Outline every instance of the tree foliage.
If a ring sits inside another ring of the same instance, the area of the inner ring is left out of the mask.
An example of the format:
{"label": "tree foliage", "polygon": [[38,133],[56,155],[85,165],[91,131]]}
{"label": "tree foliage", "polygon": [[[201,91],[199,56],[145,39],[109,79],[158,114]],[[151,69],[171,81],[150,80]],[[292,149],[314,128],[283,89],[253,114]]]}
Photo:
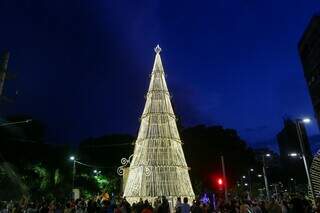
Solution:
{"label": "tree foliage", "polygon": [[255,160],[254,153],[238,135],[236,131],[232,129],[225,129],[220,126],[208,126],[201,125],[190,128],[182,129],[181,135],[184,145],[184,150],[187,162],[191,169],[190,173],[191,173],[194,184],[196,180],[202,180],[204,188],[212,189],[215,188],[215,179],[222,176],[221,157],[223,154],[225,163],[227,179],[229,186],[233,185],[239,176],[247,171],[249,167],[255,165]]}
{"label": "tree foliage", "polygon": [[[120,193],[121,178],[116,173],[117,167],[121,165],[120,161],[123,157],[128,158],[133,152],[135,137],[125,134],[114,134],[96,138],[89,138],[80,143],[78,150],[71,152],[69,146],[60,146],[44,143],[45,127],[41,122],[33,121],[31,126],[15,126],[11,128],[0,128],[0,160],[0,199],[11,197],[16,198],[26,195],[33,197],[49,196],[59,199],[68,197],[72,187],[72,163],[68,159],[71,153],[76,155],[80,161],[97,166],[102,171],[100,175],[96,176],[92,173],[94,168],[77,165],[76,176],[76,186],[80,188],[84,195],[92,195],[103,192],[114,193]],[[238,135],[236,131],[231,129],[225,129],[220,126],[208,126],[200,125],[194,127],[181,129],[181,139],[184,144],[183,148],[188,165],[191,167],[190,173],[194,188],[197,194],[205,189],[215,189],[212,184],[213,180],[216,176],[221,176],[221,155],[224,155],[227,177],[229,186],[234,185],[236,179],[242,174],[246,172],[249,167],[255,164],[254,153]],[[28,116],[14,116],[7,121],[16,121],[29,118]]]}

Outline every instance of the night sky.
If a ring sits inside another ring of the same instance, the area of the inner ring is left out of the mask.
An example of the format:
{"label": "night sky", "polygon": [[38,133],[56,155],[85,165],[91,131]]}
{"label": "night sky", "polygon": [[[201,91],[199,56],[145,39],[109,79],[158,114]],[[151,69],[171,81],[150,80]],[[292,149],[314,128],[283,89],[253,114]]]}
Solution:
{"label": "night sky", "polygon": [[[163,0],[159,1],[85,0],[0,0],[0,50],[9,49],[11,53],[9,70],[17,75],[17,79],[7,82],[5,92],[7,96],[13,96],[16,90],[20,91],[14,103],[2,104],[1,109],[2,116],[18,114],[26,114],[45,123],[47,127],[48,142],[77,144],[84,138],[112,133],[125,133],[136,134],[139,127],[139,118],[143,109],[148,84],[154,58],[154,47],[158,42],[162,48],[162,58],[174,107],[184,126],[190,126],[201,123],[209,125],[219,124],[227,128],[234,128],[249,144],[258,147],[275,138],[276,133],[283,127],[282,117],[286,115],[296,117],[306,116],[313,117],[313,112],[297,49],[297,44],[312,15],[320,10],[320,0],[271,0],[267,1],[245,0],[181,1]],[[315,121],[307,128],[310,135],[318,134],[318,128]]]}

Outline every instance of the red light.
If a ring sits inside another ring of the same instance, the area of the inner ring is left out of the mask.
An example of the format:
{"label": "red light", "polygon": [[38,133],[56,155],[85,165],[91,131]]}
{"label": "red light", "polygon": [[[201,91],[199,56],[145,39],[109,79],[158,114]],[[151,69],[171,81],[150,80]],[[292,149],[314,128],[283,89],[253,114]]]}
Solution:
{"label": "red light", "polygon": [[218,185],[223,185],[223,181],[220,177],[218,180]]}

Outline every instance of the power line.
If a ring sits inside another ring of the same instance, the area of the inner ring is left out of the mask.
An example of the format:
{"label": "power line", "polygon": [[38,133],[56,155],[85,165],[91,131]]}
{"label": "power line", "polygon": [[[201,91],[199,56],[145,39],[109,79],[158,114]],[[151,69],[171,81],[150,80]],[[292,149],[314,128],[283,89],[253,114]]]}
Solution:
{"label": "power line", "polygon": [[98,166],[85,163],[75,160],[75,162],[81,165],[92,168],[116,168],[116,166],[107,166],[109,167],[103,166]]}
{"label": "power line", "polygon": [[122,146],[133,145],[133,143],[122,143],[120,144],[111,144],[97,145],[82,145],[82,146],[87,148],[88,146],[88,148],[103,147],[111,147]]}

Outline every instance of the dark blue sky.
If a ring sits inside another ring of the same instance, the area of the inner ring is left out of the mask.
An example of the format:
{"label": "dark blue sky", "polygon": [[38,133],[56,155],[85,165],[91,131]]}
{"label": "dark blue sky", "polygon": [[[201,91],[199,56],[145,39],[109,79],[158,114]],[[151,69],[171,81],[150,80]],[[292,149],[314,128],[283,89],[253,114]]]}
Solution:
{"label": "dark blue sky", "polygon": [[[50,142],[66,142],[75,143],[86,137],[116,132],[129,133],[136,133],[139,126],[138,118],[143,110],[144,99],[154,58],[153,48],[158,42],[163,49],[162,57],[176,112],[180,115],[185,126],[202,123],[209,124],[220,124],[227,128],[234,128],[252,145],[259,146],[273,138],[282,127],[282,116],[287,115],[297,117],[306,115],[313,117],[313,113],[297,50],[297,44],[311,16],[320,9],[320,1],[290,0],[271,0],[267,1],[245,0],[179,1],[161,0],[157,1],[57,0],[0,0],[0,49],[8,48],[12,54],[9,67],[19,78],[6,84],[6,93],[10,96],[16,89],[20,92],[15,103],[2,106],[2,115],[15,114],[27,114],[46,123]],[[310,134],[318,134],[316,123],[307,128]]]}

